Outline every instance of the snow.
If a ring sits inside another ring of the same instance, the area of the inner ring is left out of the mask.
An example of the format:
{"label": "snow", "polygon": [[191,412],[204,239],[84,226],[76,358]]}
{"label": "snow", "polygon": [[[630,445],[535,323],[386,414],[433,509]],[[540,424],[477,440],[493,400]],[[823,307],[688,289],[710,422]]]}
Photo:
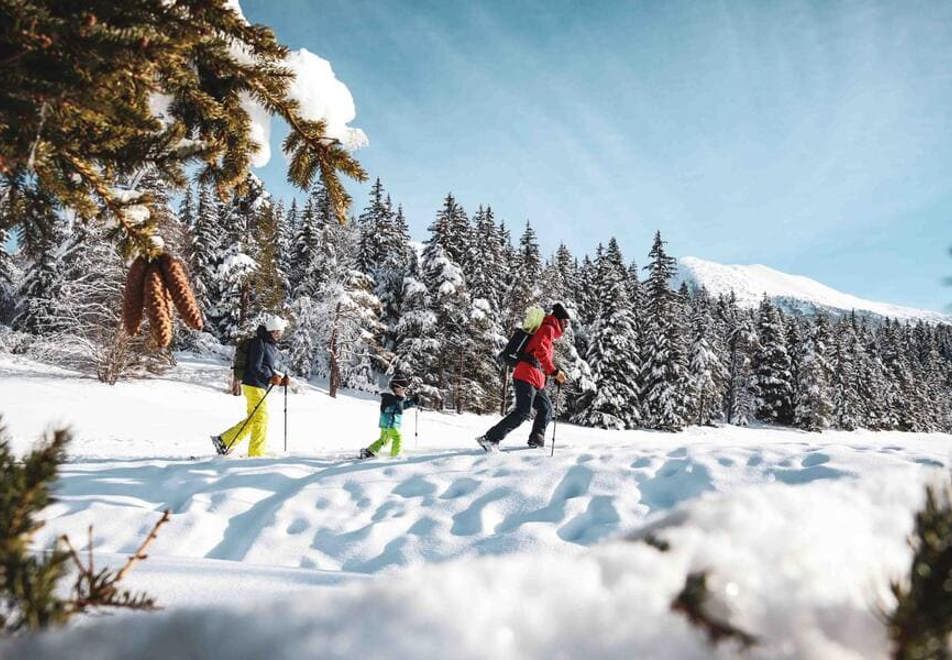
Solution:
{"label": "snow", "polygon": [[807,277],[784,273],[763,265],[725,265],[692,257],[684,257],[679,260],[679,271],[671,285],[676,289],[683,281],[705,286],[712,295],[728,294],[732,290],[736,293],[738,304],[749,307],[758,306],[765,293],[768,297],[795,304],[799,302],[814,306],[847,312],[854,310],[868,312],[893,319],[913,321],[922,320],[935,323],[952,323],[952,316],[928,310],[923,310],[867,300],[831,288]]}
{"label": "snow", "polygon": [[[952,435],[857,432],[808,433],[775,428],[692,428],[681,434],[598,430],[558,424],[556,452],[525,450],[486,455],[472,441],[498,418],[422,411],[416,437],[413,411],[404,418],[404,456],[359,462],[351,457],[377,436],[377,397],[357,393],[330,399],[321,384],[296,384],[288,399],[288,453],[283,452],[282,393],[270,394],[270,458],[211,458],[208,436],[230,426],[244,411],[244,400],[224,394],[230,373],[225,362],[178,354],[178,365],[164,376],[108,387],[64,369],[0,354],[0,408],[16,452],[24,452],[50,424],[69,423],[76,435],[39,545],[64,532],[81,542],[92,523],[98,563],[120,564],[166,507],[174,516],[127,582],[156,596],[165,612],[90,619],[63,631],[0,645],[0,656],[40,658],[262,657],[395,658],[455,658],[736,658],[733,646],[710,650],[700,633],[668,608],[690,571],[709,570],[715,610],[762,640],[752,658],[886,659],[889,647],[877,612],[891,603],[887,584],[907,571],[912,512],[921,502],[923,484],[939,478],[950,463]],[[672,544],[666,553],[637,540],[649,532]],[[528,427],[504,440],[504,447],[522,447]]]}

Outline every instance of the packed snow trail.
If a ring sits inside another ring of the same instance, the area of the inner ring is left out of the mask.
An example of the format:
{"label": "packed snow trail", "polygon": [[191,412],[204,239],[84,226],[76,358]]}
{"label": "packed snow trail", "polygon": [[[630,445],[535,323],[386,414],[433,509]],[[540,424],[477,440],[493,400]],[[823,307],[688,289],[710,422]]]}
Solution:
{"label": "packed snow trail", "polygon": [[[175,514],[128,581],[171,608],[165,614],[127,617],[18,643],[10,657],[55,658],[179,657],[190,654],[243,658],[445,657],[446,647],[458,658],[642,657],[687,658],[736,657],[732,648],[711,652],[701,635],[667,607],[691,570],[710,570],[716,604],[735,623],[766,640],[751,658],[886,658],[888,649],[877,609],[889,604],[888,582],[909,569],[907,538],[925,481],[937,478],[950,463],[952,435],[861,432],[815,434],[772,428],[692,428],[680,434],[604,431],[559,424],[557,448],[484,454],[473,440],[498,418],[422,412],[418,447],[407,423],[403,456],[357,461],[356,452],[376,436],[377,397],[346,394],[335,400],[310,385],[289,397],[289,454],[257,459],[211,457],[208,434],[235,422],[244,402],[222,393],[228,366],[184,357],[168,376],[109,387],[54,368],[7,356],[0,358],[0,411],[20,453],[53,421],[70,424],[76,435],[37,547],[65,532],[81,543],[93,523],[96,555],[114,565],[135,549],[166,507]],[[650,531],[672,544],[667,553],[623,538]],[[281,441],[281,415],[272,415],[270,447]],[[516,449],[526,440],[518,430],[502,447]]]}

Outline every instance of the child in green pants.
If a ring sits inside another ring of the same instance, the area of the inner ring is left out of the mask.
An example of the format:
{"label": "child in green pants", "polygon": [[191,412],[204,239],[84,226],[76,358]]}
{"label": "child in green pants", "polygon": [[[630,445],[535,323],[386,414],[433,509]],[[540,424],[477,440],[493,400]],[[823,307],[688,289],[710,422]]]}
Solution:
{"label": "child in green pants", "polygon": [[381,398],[379,424],[381,431],[379,438],[368,447],[361,450],[360,458],[370,458],[375,456],[382,448],[391,442],[391,457],[399,456],[402,440],[400,432],[403,411],[418,404],[418,397],[406,398],[406,392],[409,382],[406,377],[397,375],[390,382],[391,392],[381,392]]}

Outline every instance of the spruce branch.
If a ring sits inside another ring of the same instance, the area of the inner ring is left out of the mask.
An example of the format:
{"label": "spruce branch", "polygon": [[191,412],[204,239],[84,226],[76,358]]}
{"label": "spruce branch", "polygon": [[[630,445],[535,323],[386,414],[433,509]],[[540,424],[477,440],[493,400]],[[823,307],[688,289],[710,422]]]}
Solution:
{"label": "spruce branch", "polygon": [[686,579],[684,587],[671,604],[672,611],[681,613],[689,620],[691,624],[705,632],[711,645],[716,645],[725,640],[734,640],[745,650],[758,643],[757,638],[727,622],[716,619],[706,611],[706,605],[709,594],[707,586],[707,573],[703,571],[689,574]]}

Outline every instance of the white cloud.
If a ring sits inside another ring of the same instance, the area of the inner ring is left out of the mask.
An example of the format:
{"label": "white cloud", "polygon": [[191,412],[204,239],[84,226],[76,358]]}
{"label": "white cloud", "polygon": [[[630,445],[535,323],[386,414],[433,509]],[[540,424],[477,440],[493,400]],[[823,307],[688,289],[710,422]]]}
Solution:
{"label": "white cloud", "polygon": [[[289,96],[299,102],[301,115],[308,120],[325,120],[327,124],[327,135],[340,140],[347,149],[357,149],[368,145],[368,139],[363,130],[347,126],[357,116],[353,98],[347,86],[336,78],[329,61],[303,48],[291,52],[286,61],[287,66],[294,72],[296,77],[289,90]],[[261,105],[246,95],[242,97],[242,106],[251,117],[251,137],[260,147],[252,157],[252,166],[263,167],[270,161],[271,117]],[[156,115],[166,112],[170,98],[155,94],[150,102]],[[232,44],[231,55],[240,61],[250,63],[250,55],[246,49]],[[238,0],[228,0],[225,4],[247,22]]]}

